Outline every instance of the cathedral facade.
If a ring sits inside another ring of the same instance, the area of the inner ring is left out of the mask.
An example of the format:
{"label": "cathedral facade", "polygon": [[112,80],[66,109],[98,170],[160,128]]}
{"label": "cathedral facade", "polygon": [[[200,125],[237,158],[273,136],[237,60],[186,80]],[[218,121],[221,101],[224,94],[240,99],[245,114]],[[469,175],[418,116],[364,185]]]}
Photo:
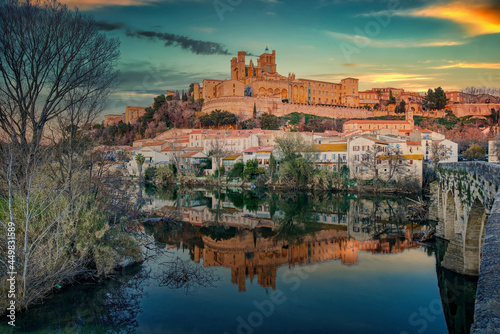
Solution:
{"label": "cathedral facade", "polygon": [[[231,60],[230,68],[231,80],[222,80],[204,79],[202,87],[195,83],[194,92],[194,99],[203,99],[209,105],[225,105],[225,101],[233,101],[234,106],[227,105],[225,109],[237,113],[238,103],[246,106],[250,104],[261,105],[264,112],[274,113],[269,109],[269,105],[282,104],[288,104],[308,106],[317,106],[335,108],[359,108],[359,102],[358,79],[352,78],[347,78],[338,83],[305,79],[297,79],[294,74],[290,73],[286,76],[281,75],[277,72],[276,53],[273,49],[271,54],[266,47],[266,52],[259,56],[255,65],[251,59],[248,65],[246,59],[246,52],[238,52],[238,56]],[[274,109],[278,110],[290,109],[275,106]]]}

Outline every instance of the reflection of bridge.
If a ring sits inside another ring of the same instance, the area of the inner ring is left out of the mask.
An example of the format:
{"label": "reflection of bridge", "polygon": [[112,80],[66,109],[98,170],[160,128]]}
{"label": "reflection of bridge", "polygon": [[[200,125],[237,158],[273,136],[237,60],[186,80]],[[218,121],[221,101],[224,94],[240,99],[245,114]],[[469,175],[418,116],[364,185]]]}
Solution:
{"label": "reflection of bridge", "polygon": [[441,264],[444,267],[463,274],[472,275],[479,275],[475,312],[476,321],[472,327],[472,333],[497,333],[500,326],[500,292],[498,288],[500,281],[500,200],[500,165],[482,162],[469,162],[465,163],[450,163],[440,164],[438,171],[439,182],[433,189],[434,200],[431,209],[431,216],[438,219],[437,235],[451,242]]}
{"label": "reflection of bridge", "polygon": [[352,238],[348,238],[347,231],[331,229],[319,231],[312,235],[305,236],[300,244],[289,244],[285,242],[277,242],[272,238],[265,238],[255,235],[255,231],[241,230],[236,237],[228,240],[216,241],[204,235],[203,240],[204,249],[194,246],[194,260],[198,263],[202,257],[205,267],[221,266],[231,268],[232,283],[238,286],[239,291],[246,291],[246,278],[250,277],[251,283],[256,276],[259,285],[276,289],[276,277],[278,268],[286,265],[290,267],[336,260],[340,260],[343,264],[350,265],[358,264],[358,251],[365,251],[382,254],[400,253],[407,249],[417,248],[420,246],[412,240],[411,228],[407,228],[404,241],[397,236],[393,239],[371,240],[359,241]]}

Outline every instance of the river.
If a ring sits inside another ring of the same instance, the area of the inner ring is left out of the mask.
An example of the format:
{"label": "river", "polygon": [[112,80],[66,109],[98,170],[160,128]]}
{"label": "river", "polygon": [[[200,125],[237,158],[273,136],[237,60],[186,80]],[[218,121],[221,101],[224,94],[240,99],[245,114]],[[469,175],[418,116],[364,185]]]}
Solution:
{"label": "river", "polygon": [[[112,279],[99,282],[87,282],[71,287],[64,287],[45,303],[18,315],[16,332],[43,333],[329,333],[378,333],[382,334],[435,333],[468,333],[473,317],[476,279],[455,274],[439,266],[447,246],[444,241],[423,245],[413,239],[430,227],[409,223],[407,208],[411,201],[400,197],[381,196],[362,197],[348,194],[241,191],[229,188],[221,193],[206,189],[173,189],[158,191],[148,190],[138,198],[144,210],[174,214],[178,222],[149,222],[144,224],[144,230],[151,239],[150,256],[143,264],[131,266]],[[2,322],[0,332],[10,332]]]}

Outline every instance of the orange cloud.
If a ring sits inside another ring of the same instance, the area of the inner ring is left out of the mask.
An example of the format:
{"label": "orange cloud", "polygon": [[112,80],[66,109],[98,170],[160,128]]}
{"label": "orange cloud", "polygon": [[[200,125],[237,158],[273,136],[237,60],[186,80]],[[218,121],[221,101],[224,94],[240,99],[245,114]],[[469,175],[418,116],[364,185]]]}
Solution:
{"label": "orange cloud", "polygon": [[500,6],[497,4],[483,2],[463,1],[456,1],[449,3],[444,3],[433,5],[423,9],[414,11],[410,14],[413,16],[439,18],[453,21],[464,26],[470,36],[474,36],[486,34],[500,33]]}
{"label": "orange cloud", "polygon": [[148,5],[158,1],[156,0],[61,0],[61,2],[66,4],[70,7],[78,7],[79,9],[86,10],[108,6],[133,6]]}
{"label": "orange cloud", "polygon": [[446,69],[455,68],[476,69],[500,69],[500,63],[469,63],[461,62],[459,63],[455,63],[447,65],[445,65],[437,67],[433,67],[433,69]]}
{"label": "orange cloud", "polygon": [[394,73],[390,73],[388,74],[370,74],[358,76],[361,82],[362,81],[377,83],[399,82],[404,81],[415,81],[428,80],[432,80],[433,78],[426,76],[410,74]]}

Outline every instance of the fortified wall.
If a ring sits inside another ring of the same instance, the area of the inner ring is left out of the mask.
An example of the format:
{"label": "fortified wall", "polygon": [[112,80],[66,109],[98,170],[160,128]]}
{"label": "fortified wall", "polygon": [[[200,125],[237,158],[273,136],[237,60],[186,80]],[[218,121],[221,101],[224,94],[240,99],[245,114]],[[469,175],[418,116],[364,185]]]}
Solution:
{"label": "fortified wall", "polygon": [[242,121],[253,117],[254,104],[260,114],[267,113],[272,114],[279,117],[287,115],[295,112],[309,114],[322,117],[339,118],[368,118],[374,116],[374,112],[361,108],[338,107],[288,103],[283,103],[281,98],[277,98],[267,97],[263,98],[253,97],[220,97],[222,98],[211,99],[204,102],[202,112],[208,113],[214,110],[226,110],[238,115]]}
{"label": "fortified wall", "polygon": [[496,110],[500,109],[500,104],[454,104],[450,106],[455,116],[459,117],[470,116],[468,115],[475,116],[489,116],[492,108]]}

